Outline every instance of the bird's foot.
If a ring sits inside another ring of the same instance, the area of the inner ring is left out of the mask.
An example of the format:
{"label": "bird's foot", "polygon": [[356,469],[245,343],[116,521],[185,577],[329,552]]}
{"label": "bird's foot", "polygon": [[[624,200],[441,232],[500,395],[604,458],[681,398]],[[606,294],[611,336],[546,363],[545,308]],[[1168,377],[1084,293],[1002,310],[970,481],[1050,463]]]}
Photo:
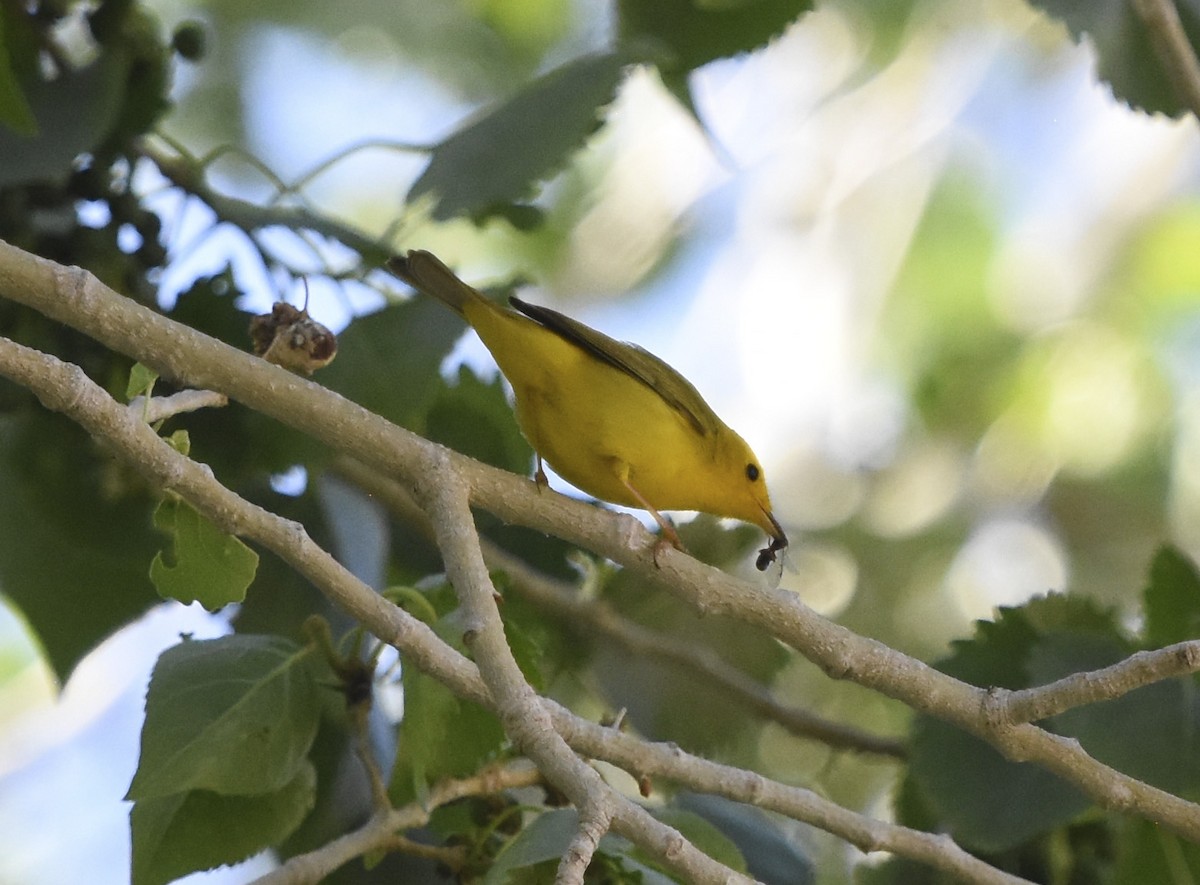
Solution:
{"label": "bird's foot", "polygon": [[669,518],[657,512],[652,512],[662,529],[662,533],[656,538],[652,551],[653,560],[656,567],[661,568],[659,561],[660,554],[670,548],[686,554],[687,550]]}

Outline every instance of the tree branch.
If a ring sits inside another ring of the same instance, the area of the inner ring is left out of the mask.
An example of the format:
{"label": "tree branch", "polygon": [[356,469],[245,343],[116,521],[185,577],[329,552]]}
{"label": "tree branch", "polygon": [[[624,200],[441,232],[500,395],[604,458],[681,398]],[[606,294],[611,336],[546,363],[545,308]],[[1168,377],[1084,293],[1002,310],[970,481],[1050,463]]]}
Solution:
{"label": "tree branch", "polygon": [[[458,695],[494,710],[489,693],[473,663],[440,640],[424,623],[406,614],[362,583],[310,540],[302,527],[247,502],[219,484],[208,469],[177,452],[125,407],[118,405],[78,368],[0,337],[0,374],[32,390],[49,409],[61,411],[140,468],[146,477],[178,493],[217,525],[270,549],[377,636],[399,649],[407,661],[445,684]],[[1025,881],[998,871],[959,848],[949,839],[866,818],[808,791],[770,781],[759,775],[692,756],[673,745],[654,745],[584,720],[551,701],[543,700],[557,731],[575,751],[636,772],[676,782],[698,792],[709,792],[774,810],[826,830],[867,851],[888,850],[926,863],[972,882],[1006,885]],[[393,831],[380,822],[347,842],[338,839],[313,854],[328,850],[337,863],[379,846],[367,835]],[[671,851],[677,846],[666,840],[662,849]]]}
{"label": "tree branch", "polygon": [[556,873],[556,885],[583,885],[585,872],[603,837],[610,827],[611,820],[602,813],[593,813],[586,815],[581,813],[577,830],[566,850]]}
{"label": "tree branch", "polygon": [[[429,468],[415,482],[416,495],[429,514],[446,566],[448,578],[457,591],[465,619],[463,640],[473,653],[507,735],[571,801],[580,812],[582,840],[594,836],[597,843],[610,824],[632,841],[655,853],[687,881],[716,885],[748,880],[694,848],[680,834],[619,795],[561,739],[544,704],[524,678],[510,650],[495,601],[497,595],[479,547],[465,482],[444,451],[436,453]],[[586,850],[578,837],[559,868],[559,881],[567,885],[582,885],[584,869],[596,847]]]}
{"label": "tree branch", "polygon": [[[537,493],[531,483],[430,444],[314,384],[197,333],[113,293],[83,271],[66,270],[7,245],[0,245],[0,293],[64,322],[170,376],[222,392],[411,483],[434,462],[439,451],[469,485],[472,502],[510,521],[551,533],[599,552],[705,611],[723,612],[758,626],[801,652],[835,678],[848,678],[982,737],[1010,759],[1036,762],[1066,778],[1104,807],[1139,814],[1195,841],[1200,841],[1200,807],[1140,782],[1094,760],[1075,742],[1027,724],[1007,726],[987,720],[987,692],[954,679],[924,664],[821,618],[789,593],[754,586],[727,576],[671,549],[653,556],[654,538],[632,517],[608,513],[555,494]],[[461,657],[447,658],[432,632],[374,595],[348,591],[349,574],[321,559],[301,528],[255,508],[251,517],[237,508],[237,498],[223,488],[218,493],[203,484],[212,479],[197,464],[184,467],[164,453],[147,465],[137,455],[140,468],[177,490],[186,479],[192,492],[210,502],[200,509],[221,525],[281,551],[285,559],[308,574],[344,608],[387,642],[413,647],[415,663],[466,696],[486,695],[472,667]],[[74,405],[74,393],[64,401],[51,397],[48,406],[65,410],[90,429],[95,417]],[[172,452],[142,423],[137,433],[149,434],[155,446]],[[149,444],[145,437],[130,433],[130,447]],[[38,378],[22,378],[19,383],[38,389]],[[555,723],[564,738],[571,720]]]}
{"label": "tree branch", "polygon": [[[549,577],[484,537],[479,540],[485,561],[490,569],[502,571],[512,579],[514,590],[563,623],[569,629],[592,636],[601,635],[636,656],[657,659],[689,671],[700,680],[720,686],[752,712],[778,724],[796,736],[821,742],[835,749],[877,754],[903,760],[907,754],[903,742],[825,719],[805,709],[779,701],[768,688],[704,648],[685,643],[627,620],[601,601],[581,598],[572,586]],[[342,456],[334,460],[335,471],[380,501],[395,515],[433,540],[433,531],[426,515],[414,502],[405,488],[352,458]]]}
{"label": "tree branch", "polygon": [[228,404],[228,398],[224,395],[213,391],[201,390],[186,390],[164,397],[152,397],[148,400],[143,396],[134,397],[128,405],[129,409],[137,414],[148,423],[154,423],[176,415],[206,408],[223,407]]}
{"label": "tree branch", "polygon": [[433,811],[453,801],[470,796],[493,795],[504,790],[537,785],[542,782],[540,771],[526,760],[518,760],[501,766],[489,767],[468,778],[443,781],[432,786],[423,803],[415,802],[400,808],[378,811],[361,827],[313,851],[294,856],[278,868],[256,880],[254,885],[305,885],[318,882],[349,861],[374,851],[394,846],[397,833],[426,825]]}

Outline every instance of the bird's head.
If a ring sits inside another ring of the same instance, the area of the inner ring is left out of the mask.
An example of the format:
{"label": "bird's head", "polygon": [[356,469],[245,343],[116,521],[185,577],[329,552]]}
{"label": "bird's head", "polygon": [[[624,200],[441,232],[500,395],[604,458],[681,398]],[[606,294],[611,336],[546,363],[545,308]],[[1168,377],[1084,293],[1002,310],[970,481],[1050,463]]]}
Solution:
{"label": "bird's head", "polygon": [[774,515],[763,470],[758,459],[745,441],[729,428],[723,428],[718,440],[717,463],[720,479],[712,491],[715,496],[711,510],[714,514],[739,519],[760,527],[771,539],[770,545],[761,552],[758,561],[759,570],[764,570],[769,562],[774,560],[776,553],[788,545],[787,535]]}

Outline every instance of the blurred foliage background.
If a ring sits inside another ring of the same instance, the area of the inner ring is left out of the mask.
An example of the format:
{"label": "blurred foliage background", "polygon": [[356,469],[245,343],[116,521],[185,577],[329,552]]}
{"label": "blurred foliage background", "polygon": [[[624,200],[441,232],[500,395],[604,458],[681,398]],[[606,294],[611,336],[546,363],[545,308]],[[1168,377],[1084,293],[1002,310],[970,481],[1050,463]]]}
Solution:
{"label": "blurred foliage background", "polygon": [[[387,248],[428,248],[480,283],[533,282],[529,295],[661,355],[688,376],[763,458],[778,514],[795,539],[781,584],[850,628],[933,662],[997,610],[1057,591],[1086,600],[1064,620],[1138,636],[1150,560],[1164,542],[1200,554],[1200,209],[1196,119],[1181,113],[1122,3],[1029,5],[1005,0],[725,4],[729,21],[705,4],[547,0],[357,3],[108,2],[121,34],[107,37],[69,4],[7,4],[3,35],[14,71],[23,65],[18,25],[27,7],[41,15],[78,70],[25,95],[42,128],[36,140],[0,125],[0,237],[56,260],[86,265],[112,286],[243,347],[246,315],[310,288],[312,315],[342,334],[338,361],[317,379],[408,427],[520,473],[531,466],[485,352],[437,307],[411,301],[374,269]],[[124,785],[133,769],[142,687],[154,656],[181,630],[217,636],[231,619],[158,606],[145,574],[156,543],[136,481],[10,387],[1,385],[0,588],[12,602],[0,642],[0,881],[68,880],[101,861],[104,882],[126,880]],[[894,760],[830,749],[749,717],[666,665],[627,658],[594,636],[572,645],[562,623],[517,608],[545,655],[553,692],[595,712],[626,706],[640,731],[737,762],[880,816],[891,814],[903,773]],[[304,523],[362,577],[377,585],[414,584],[439,567],[430,549],[368,505],[332,469],[329,452],[234,408],[187,419],[195,455],[246,496]],[[906,736],[910,712],[854,686],[837,683],[750,632],[696,616],[593,564],[588,574],[630,619],[714,648],[791,702],[879,734]],[[321,602],[267,556],[236,628],[286,633]],[[0,331],[76,360],[115,391],[128,364],[4,303]],[[749,577],[754,536],[701,519],[685,527],[689,547]],[[790,835],[826,883],[850,880],[855,852],[806,829]],[[561,545],[484,522],[484,530],[548,572],[574,580]],[[258,225],[247,205],[321,216],[316,232],[300,236],[282,220]],[[66,806],[91,837],[29,837]],[[136,617],[138,622],[85,659],[94,644]],[[696,706],[721,712],[698,723]]]}

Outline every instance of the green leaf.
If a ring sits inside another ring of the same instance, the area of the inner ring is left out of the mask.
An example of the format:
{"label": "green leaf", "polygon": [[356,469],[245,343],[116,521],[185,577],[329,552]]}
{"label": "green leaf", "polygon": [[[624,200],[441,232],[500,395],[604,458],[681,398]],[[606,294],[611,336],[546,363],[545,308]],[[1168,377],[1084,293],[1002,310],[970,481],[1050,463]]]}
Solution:
{"label": "green leaf", "polygon": [[169,446],[179,453],[185,456],[189,455],[191,446],[190,433],[186,430],[180,429],[175,431],[163,439]]}
{"label": "green leaf", "polygon": [[718,827],[695,812],[679,808],[665,807],[654,810],[653,814],[655,818],[679,831],[693,845],[714,859],[736,871],[744,874],[748,873],[746,862],[738,848]]}
{"label": "green leaf", "polygon": [[685,819],[677,820],[652,812],[681,831],[686,837],[709,855],[764,882],[789,882],[795,885],[811,885],[817,881],[815,861],[809,855],[812,846],[787,825],[760,809],[714,795],[680,792],[663,812],[679,809],[689,812],[716,830],[717,837],[710,836],[704,828],[695,828]]}
{"label": "green leaf", "polygon": [[135,802],[130,817],[132,848],[132,885],[161,885],[193,872],[239,862],[265,849],[279,844],[297,828],[313,806],[316,793],[316,774],[312,764],[303,759],[291,780],[278,790],[251,796],[226,796],[203,790],[197,790]]}
{"label": "green leaf", "polygon": [[411,202],[427,194],[434,197],[433,216],[439,221],[463,215],[478,217],[485,209],[525,201],[539,181],[546,179],[565,165],[568,154],[578,148],[598,127],[602,109],[613,100],[625,69],[636,57],[620,51],[582,56],[540,77],[504,103],[476,117],[434,148],[428,166],[413,184],[406,199]]}
{"label": "green leaf", "polygon": [[119,469],[78,426],[63,417],[38,410],[25,415],[0,417],[0,550],[0,585],[35,631],[53,670],[64,681],[81,657],[103,639],[158,601],[145,569],[158,544],[149,519],[150,501],[139,491],[121,496],[111,492]]}
{"label": "green leaf", "polygon": [[166,495],[154,513],[154,523],[157,528],[171,536],[169,556],[162,551],[155,555],[150,568],[150,578],[161,596],[188,604],[198,600],[208,611],[214,611],[230,603],[242,601],[257,569],[258,555],[237,538],[222,531],[187,502],[173,495]]}
{"label": "green leaf", "polygon": [[[507,883],[553,881],[554,869],[578,829],[579,819],[576,809],[554,809],[541,813],[500,851],[484,879],[484,885],[503,885]],[[601,838],[597,852],[589,869],[596,872],[597,882],[636,882],[642,885],[671,885],[674,880],[640,858],[629,840],[609,833]],[[711,844],[721,843],[720,853],[732,860],[734,869],[746,869],[737,850],[703,819],[685,812],[667,812],[671,826],[677,820],[684,823],[684,835],[697,834],[703,842]],[[545,880],[533,867],[547,865]]]}
{"label": "green leaf", "polygon": [[578,828],[579,821],[578,812],[574,809],[557,809],[541,813],[500,851],[484,879],[484,885],[505,885],[512,871],[561,857]]}
{"label": "green leaf", "polygon": [[[1043,832],[1066,823],[1088,807],[1088,798],[1050,772],[1034,764],[1009,762],[986,743],[936,718],[917,716],[911,733],[909,774],[924,801],[957,840],[974,849],[991,852],[1016,846]],[[1040,638],[1036,624],[1057,624],[1075,612],[1080,620],[1091,623],[1096,617],[1095,607],[1064,596],[1035,600],[1021,608],[1002,609],[996,622],[978,622],[975,639],[955,643],[952,654],[935,665],[943,672],[981,687],[1025,688],[1029,685],[1028,659]]]}
{"label": "green leaf", "polygon": [[127,799],[145,800],[201,788],[224,795],[256,795],[280,790],[295,778],[315,737],[319,715],[317,691],[308,662],[308,650],[278,636],[237,635],[209,641],[186,641],[162,653],[156,665],[149,686],[138,768],[128,793]]}
{"label": "green leaf", "polygon": [[541,670],[542,650],[532,634],[513,618],[505,616],[503,625],[507,642],[515,660],[525,679],[536,691],[543,692],[546,687],[544,675]]}
{"label": "green leaf", "polygon": [[1109,885],[1144,885],[1148,883],[1186,883],[1200,881],[1200,845],[1189,842],[1167,831],[1163,827],[1142,819],[1130,818],[1123,822],[1117,842],[1115,872],[1107,881]]}
{"label": "green leaf", "polygon": [[[1133,4],[1122,0],[1034,0],[1034,5],[1047,14],[1064,22],[1076,42],[1082,42],[1085,36],[1096,51],[1099,77],[1109,83],[1115,96],[1133,107],[1149,112],[1178,116],[1189,109],[1175,89],[1159,59],[1157,51]],[[1181,0],[1175,4],[1193,54],[1200,48],[1200,3],[1195,0]]]}
{"label": "green leaf", "polygon": [[126,388],[126,401],[131,400],[138,396],[148,396],[159,376],[157,372],[140,363],[135,363],[131,368],[128,382]]}
{"label": "green leaf", "polygon": [[[1148,685],[1116,699],[1075,708],[1052,718],[1048,724],[1055,732],[1077,738],[1085,749],[1097,759],[1127,774],[1178,795],[1200,795],[1200,699],[1191,680],[1174,679]],[[1042,637],[1030,654],[1029,664],[1032,684],[1045,684],[1072,674],[1099,669],[1124,659],[1133,650],[1115,634],[1059,632]]]}
{"label": "green leaf", "polygon": [[34,79],[24,85],[24,95],[36,119],[38,131],[35,137],[17,134],[2,126],[0,130],[0,187],[40,181],[64,181],[72,172],[72,161],[80,154],[94,149],[111,130],[119,113],[130,65],[129,55],[120,49],[106,52],[85,68],[69,69],[53,80]]}
{"label": "green leaf", "polygon": [[1152,561],[1148,584],[1144,592],[1145,625],[1144,632],[1146,645],[1153,649],[1200,637],[1200,576],[1194,563],[1177,548],[1166,546],[1159,550]]}
{"label": "green leaf", "polygon": [[[497,716],[479,705],[459,698],[437,680],[424,674],[414,666],[405,664],[402,671],[402,684],[404,691],[404,713],[399,729],[397,753],[389,790],[394,803],[401,804],[424,797],[430,784],[445,778],[466,776],[497,755],[505,745],[506,737]],[[442,639],[458,651],[466,653],[457,616],[457,595],[449,584],[443,583],[424,591],[425,606],[413,603],[409,588],[404,588],[400,598],[408,598],[405,607],[428,619],[430,607],[437,618],[431,625]]]}
{"label": "green leaf", "polygon": [[780,34],[803,14],[814,8],[811,0],[725,0],[719,3],[708,0],[620,0],[618,7],[620,39],[623,45],[635,47],[649,45],[654,51],[659,68],[666,75],[685,73],[717,59],[731,57],[756,50]]}
{"label": "green leaf", "polygon": [[473,458],[519,474],[528,474],[531,469],[533,450],[522,434],[507,399],[503,382],[499,373],[489,385],[464,366],[460,368],[457,384],[441,388],[426,417],[427,437]]}
{"label": "green leaf", "polygon": [[894,370],[909,378],[915,406],[921,411],[921,420],[939,432],[970,439],[981,437],[996,419],[996,396],[980,386],[980,380],[1005,374],[1014,357],[1016,337],[997,323],[987,279],[998,247],[996,210],[993,202],[983,194],[977,177],[951,170],[939,180],[928,202],[894,287],[895,294],[886,305],[884,322],[890,333],[879,342]]}
{"label": "green leaf", "polygon": [[169,95],[173,50],[167,41],[160,21],[156,14],[141,4],[131,4],[120,26],[121,30],[118,47],[130,56],[130,66],[119,114],[109,134],[109,141],[122,144],[148,132],[154,124],[170,107]]}
{"label": "green leaf", "polygon": [[322,381],[326,386],[395,423],[418,432],[423,431],[425,414],[438,397],[442,386],[440,366],[454,344],[463,334],[464,326],[449,309],[430,298],[416,296],[409,300],[356,319],[339,335],[339,358],[322,371]]}
{"label": "green leaf", "polygon": [[[588,644],[595,643],[595,672],[613,709],[627,708],[630,719],[639,731],[653,740],[673,741],[701,753],[723,751],[746,739],[759,724],[729,692],[667,662],[631,656],[599,637],[589,637]],[[754,679],[766,685],[788,663],[788,653],[777,643],[762,643],[756,629],[727,616],[697,614],[693,608],[669,595],[655,592],[644,579],[628,571],[618,572],[605,582],[603,598],[626,617],[673,640],[706,649]],[[699,518],[679,528],[687,549],[716,556],[710,561],[719,568],[744,560],[746,552],[761,539],[761,534],[747,527],[721,529],[714,518]],[[704,709],[704,716],[696,716],[696,709]]]}
{"label": "green leaf", "polygon": [[396,760],[388,792],[397,805],[425,797],[429,785],[444,778],[465,776],[472,773],[502,748],[506,740],[502,726],[496,716],[473,702],[460,699],[441,683],[411,666],[405,666],[402,677],[404,692],[404,715],[400,725]]}
{"label": "green leaf", "polygon": [[999,851],[1016,846],[1041,833],[1068,822],[1088,807],[1088,798],[1057,777],[1032,763],[1010,763],[984,742],[936,719],[921,717],[914,723],[910,745],[910,772],[924,796],[957,841],[978,851]]}
{"label": "green leaf", "polygon": [[9,49],[10,41],[9,30],[6,26],[6,19],[9,13],[0,11],[0,126],[6,126],[18,135],[33,136],[37,131],[37,122],[25,96],[15,70]]}

